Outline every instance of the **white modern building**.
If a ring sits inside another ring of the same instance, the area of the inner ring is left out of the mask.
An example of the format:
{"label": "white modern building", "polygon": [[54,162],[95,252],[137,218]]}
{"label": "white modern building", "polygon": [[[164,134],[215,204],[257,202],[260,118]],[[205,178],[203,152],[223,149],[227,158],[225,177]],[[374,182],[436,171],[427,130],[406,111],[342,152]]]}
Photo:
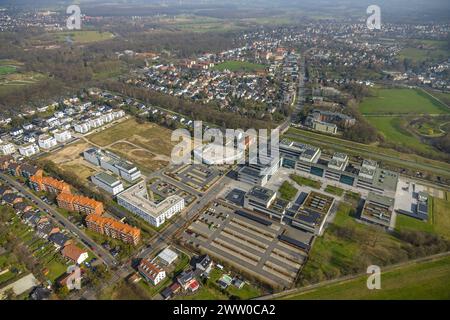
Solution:
{"label": "white modern building", "polygon": [[108,151],[103,151],[99,149],[95,148],[87,149],[83,154],[85,159],[89,162],[106,170],[110,171],[120,177],[129,182],[133,182],[137,180],[141,177],[141,172],[135,165],[128,161],[123,160],[122,158]]}
{"label": "white modern building", "polygon": [[124,189],[123,185],[121,181],[115,177],[109,174],[103,173],[105,172],[101,172],[91,177],[91,181],[97,186],[102,189],[113,195],[116,195],[123,191]]}
{"label": "white modern building", "polygon": [[50,149],[56,146],[57,144],[57,142],[55,138],[47,134],[45,134],[38,137],[38,144],[40,148],[45,149]]}
{"label": "white modern building", "polygon": [[118,204],[124,207],[140,217],[155,227],[161,226],[165,221],[184,209],[185,205],[184,199],[182,197],[175,195],[168,197],[162,201],[159,202],[151,200],[148,194],[146,183],[143,181],[118,194],[117,198]]}
{"label": "white modern building", "polygon": [[54,136],[57,142],[59,143],[63,143],[69,141],[72,137],[72,135],[70,131],[66,130],[62,131],[58,131],[54,133]]}
{"label": "white modern building", "polygon": [[3,143],[1,144],[0,145],[0,152],[4,155],[8,155],[13,154],[16,150],[15,146],[11,143]]}
{"label": "white modern building", "polygon": [[91,129],[91,127],[89,123],[85,122],[86,123],[79,123],[74,125],[74,129],[77,133],[81,133],[83,134],[89,132]]}
{"label": "white modern building", "polygon": [[30,157],[38,153],[39,153],[40,150],[37,144],[31,143],[32,144],[27,144],[19,147],[19,153],[24,156],[29,157]]}
{"label": "white modern building", "polygon": [[168,247],[166,248],[158,254],[157,258],[161,263],[162,264],[166,266],[170,266],[171,264],[175,262],[178,257],[177,253],[172,250]]}

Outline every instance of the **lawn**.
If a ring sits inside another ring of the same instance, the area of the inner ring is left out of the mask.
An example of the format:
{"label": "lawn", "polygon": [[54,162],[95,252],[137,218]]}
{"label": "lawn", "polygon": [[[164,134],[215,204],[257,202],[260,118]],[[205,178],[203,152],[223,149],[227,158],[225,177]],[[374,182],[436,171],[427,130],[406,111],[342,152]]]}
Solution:
{"label": "lawn", "polygon": [[446,48],[446,41],[424,40],[414,40],[406,46],[403,50],[401,50],[398,56],[401,60],[405,59],[409,59],[416,63],[422,62],[426,60],[435,61],[444,60],[450,57],[450,53]]}
{"label": "lawn", "polygon": [[302,185],[311,187],[316,189],[320,189],[321,188],[321,184],[319,181],[313,180],[308,178],[293,174],[292,175],[291,173],[290,178],[294,181],[299,185],[302,186]]}
{"label": "lawn", "polygon": [[335,219],[329,226],[323,237],[317,237],[310,253],[309,258],[301,274],[301,282],[305,285],[339,277],[345,275],[363,271],[364,268],[372,264],[383,265],[400,256],[401,252],[399,252],[401,242],[392,235],[372,226],[360,223],[353,217],[354,213],[354,207],[346,203],[340,203],[338,209]]}
{"label": "lawn", "polygon": [[439,234],[450,240],[450,199],[445,200],[436,198],[432,198],[433,216],[433,222],[435,231]]}
{"label": "lawn", "polygon": [[88,31],[66,31],[64,32],[58,32],[54,34],[55,38],[59,41],[65,41],[70,40],[77,44],[81,44],[97,42],[113,39],[114,35],[110,32]]}
{"label": "lawn", "polygon": [[410,217],[401,214],[397,214],[396,223],[396,230],[400,231],[407,230],[414,230],[426,232],[431,233],[435,233],[434,227],[432,222],[430,221],[423,221]]}
{"label": "lawn", "polygon": [[371,116],[367,118],[368,122],[384,135],[386,143],[398,144],[407,147],[412,150],[416,150],[423,153],[438,154],[439,152],[431,146],[421,142],[419,139],[403,127],[406,123],[405,119],[401,117],[391,116],[385,116],[375,117]]}
{"label": "lawn", "polygon": [[444,103],[450,106],[450,93],[444,92],[440,92],[432,90],[427,90],[427,92],[428,92],[435,97]]}
{"label": "lawn", "polygon": [[0,76],[3,75],[14,73],[15,73],[17,69],[15,66],[3,65],[5,66],[0,66]]}
{"label": "lawn", "polygon": [[298,191],[294,186],[287,181],[284,181],[282,185],[280,187],[278,191],[280,195],[281,198],[286,200],[291,201],[293,200]]}
{"label": "lawn", "polygon": [[402,267],[398,269],[382,273],[381,278],[381,290],[368,290],[366,285],[367,277],[363,276],[353,280],[330,285],[288,297],[288,299],[296,300],[301,299],[383,299],[391,300],[400,299],[450,299],[450,257],[446,257],[438,260],[419,263]]}
{"label": "lawn", "polygon": [[327,185],[326,189],[325,187],[325,192],[327,192],[338,196],[342,196],[343,195],[345,190],[335,186],[329,185]]}
{"label": "lawn", "polygon": [[249,62],[243,61],[226,61],[215,66],[214,69],[215,70],[221,71],[228,70],[232,72],[250,72],[263,71],[265,70],[265,66],[261,64],[257,64]]}
{"label": "lawn", "polygon": [[8,271],[0,275],[0,285],[9,281],[15,278],[16,276],[17,275],[11,272],[12,271]]}
{"label": "lawn", "polygon": [[372,96],[365,98],[360,105],[360,109],[363,114],[437,114],[450,113],[450,109],[426,93],[418,89],[389,89],[381,88],[381,89],[372,89]]}
{"label": "lawn", "polygon": [[62,275],[67,272],[67,268],[69,267],[55,259],[54,259],[47,264],[45,266],[49,271],[49,272],[46,276],[47,278],[53,282],[57,279]]}

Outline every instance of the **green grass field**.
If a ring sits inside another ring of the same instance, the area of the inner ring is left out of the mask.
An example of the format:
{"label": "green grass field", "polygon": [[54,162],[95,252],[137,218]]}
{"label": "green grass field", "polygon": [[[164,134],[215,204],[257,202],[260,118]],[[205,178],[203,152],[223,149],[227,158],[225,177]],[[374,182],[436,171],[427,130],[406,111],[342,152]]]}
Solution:
{"label": "green grass field", "polygon": [[326,192],[339,196],[341,196],[343,195],[345,190],[335,186],[329,185],[327,185],[327,187],[325,189]]}
{"label": "green grass field", "polygon": [[227,70],[234,72],[252,72],[261,71],[265,69],[265,66],[261,64],[257,64],[244,61],[228,61],[215,65],[214,70],[222,71]]}
{"label": "green grass field", "polygon": [[7,65],[3,66],[0,66],[0,76],[3,75],[11,74],[16,72],[17,68],[14,66]]}
{"label": "green grass field", "polygon": [[373,96],[364,99],[360,105],[360,109],[363,114],[439,114],[450,113],[450,109],[424,92],[417,89],[373,89],[372,92]]}
{"label": "green grass field", "polygon": [[441,101],[449,106],[450,106],[450,93],[443,92],[439,92],[432,90],[427,90],[427,92],[428,92],[435,97]]}
{"label": "green grass field", "polygon": [[409,59],[416,63],[419,63],[428,60],[432,61],[436,61],[443,60],[450,57],[450,53],[448,49],[446,49],[446,41],[424,40],[415,40],[410,43],[399,53],[398,58],[402,60]]}
{"label": "green grass field", "polygon": [[382,133],[385,138],[385,141],[389,143],[399,144],[407,147],[411,149],[426,153],[438,154],[438,151],[431,146],[427,144],[421,142],[420,139],[415,136],[407,130],[402,127],[402,121],[405,126],[407,121],[404,118],[396,116],[385,116],[375,117],[371,116],[367,118],[368,122],[378,130],[378,131]]}
{"label": "green grass field", "polygon": [[65,41],[70,40],[77,44],[82,44],[98,42],[112,39],[114,36],[111,32],[88,31],[66,31],[64,32],[60,32],[54,33],[55,39],[59,41]]}
{"label": "green grass field", "polygon": [[299,185],[301,186],[303,185],[318,189],[320,189],[321,185],[322,184],[318,181],[317,181],[304,177],[293,174],[292,173],[289,177]]}
{"label": "green grass field", "polygon": [[390,271],[381,274],[381,290],[368,290],[366,285],[367,277],[363,276],[356,279],[326,286],[292,296],[286,298],[295,300],[304,299],[387,299],[391,300],[402,299],[450,299],[450,257],[446,257],[438,260],[424,262],[403,267]]}
{"label": "green grass field", "polygon": [[437,234],[446,238],[450,240],[450,199],[441,199],[433,197],[429,197],[429,220],[425,222],[406,216],[399,214],[397,215],[396,226],[396,230],[400,231],[409,230],[414,230]]}
{"label": "green grass field", "polygon": [[280,187],[278,191],[280,195],[281,198],[286,200],[291,201],[293,200],[298,191],[298,189],[293,186],[293,185],[286,181],[284,181],[282,185]]}
{"label": "green grass field", "polygon": [[300,283],[306,285],[323,281],[329,279],[334,279],[342,276],[359,272],[363,272],[364,268],[370,265],[374,264],[382,266],[403,259],[404,253],[401,249],[402,242],[392,234],[383,231],[373,226],[363,224],[354,218],[354,206],[341,202],[334,220],[328,227],[323,236],[317,237],[310,253],[309,258],[302,271],[300,278]]}

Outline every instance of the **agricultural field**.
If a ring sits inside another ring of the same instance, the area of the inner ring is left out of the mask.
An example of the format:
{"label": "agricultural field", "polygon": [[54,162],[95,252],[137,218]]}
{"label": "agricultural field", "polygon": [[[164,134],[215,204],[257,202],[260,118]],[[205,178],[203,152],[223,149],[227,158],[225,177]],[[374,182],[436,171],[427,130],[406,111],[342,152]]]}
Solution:
{"label": "agricultural field", "polygon": [[265,70],[265,66],[261,64],[257,64],[249,62],[241,61],[226,61],[215,66],[213,70],[225,71],[223,70],[228,70],[234,72],[252,72],[263,71]]}
{"label": "agricultural field", "polygon": [[384,300],[409,299],[450,299],[450,292],[448,289],[448,283],[450,283],[450,257],[446,257],[433,261],[428,261],[404,266],[391,271],[383,272],[381,278],[381,290],[368,290],[366,284],[367,276],[362,276],[358,278],[351,280],[321,287],[287,297],[287,299],[292,299],[296,300],[303,299],[376,299]]}
{"label": "agricultural field", "polygon": [[364,99],[360,106],[360,111],[364,114],[441,114],[450,113],[450,109],[446,106],[426,93],[417,89],[394,89],[376,88],[371,91],[372,96]]}
{"label": "agricultural field", "polygon": [[86,136],[86,139],[93,144],[111,151],[133,162],[144,171],[152,172],[166,166],[170,160],[172,149],[175,144],[171,142],[171,131],[156,124],[147,122],[142,124],[137,122],[134,118],[122,122],[114,126],[97,133]]}
{"label": "agricultural field", "polygon": [[58,32],[52,34],[57,41],[70,41],[76,44],[84,44],[98,42],[112,39],[114,36],[111,32],[88,31],[67,31],[65,32]]}
{"label": "agricultural field", "polygon": [[210,32],[221,32],[240,29],[243,28],[233,21],[230,21],[213,17],[191,15],[185,14],[186,15],[181,14],[174,17],[166,18],[162,17],[157,22],[168,29],[193,32],[199,33]]}

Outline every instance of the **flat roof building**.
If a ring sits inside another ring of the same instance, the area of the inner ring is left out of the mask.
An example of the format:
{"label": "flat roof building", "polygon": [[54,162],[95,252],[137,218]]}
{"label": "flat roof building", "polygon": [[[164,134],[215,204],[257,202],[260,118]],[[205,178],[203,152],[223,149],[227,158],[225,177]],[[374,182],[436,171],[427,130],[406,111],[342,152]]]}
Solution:
{"label": "flat roof building", "polygon": [[368,196],[365,202],[363,209],[361,213],[361,219],[365,221],[379,225],[384,227],[389,228],[391,222],[395,199],[378,194],[371,192],[369,192]]}
{"label": "flat roof building", "polygon": [[101,172],[91,177],[91,181],[97,186],[102,189],[113,195],[116,195],[124,190],[124,187],[121,181],[114,176],[103,172]]}
{"label": "flat roof building", "polygon": [[168,247],[159,253],[157,257],[161,263],[167,266],[171,265],[178,257],[177,253],[173,251]]}
{"label": "flat roof building", "polygon": [[141,177],[141,173],[139,169],[132,163],[123,159],[117,155],[113,153],[108,151],[104,151],[96,148],[90,148],[83,153],[85,159],[89,162],[104,169],[112,172],[118,176],[129,182],[133,182],[137,180]]}
{"label": "flat roof building", "polygon": [[150,200],[147,189],[146,183],[142,181],[124,191],[117,196],[118,203],[154,226],[158,227],[177,213],[183,210],[185,203],[183,198],[177,195],[173,195],[168,197],[162,201],[156,202]]}

